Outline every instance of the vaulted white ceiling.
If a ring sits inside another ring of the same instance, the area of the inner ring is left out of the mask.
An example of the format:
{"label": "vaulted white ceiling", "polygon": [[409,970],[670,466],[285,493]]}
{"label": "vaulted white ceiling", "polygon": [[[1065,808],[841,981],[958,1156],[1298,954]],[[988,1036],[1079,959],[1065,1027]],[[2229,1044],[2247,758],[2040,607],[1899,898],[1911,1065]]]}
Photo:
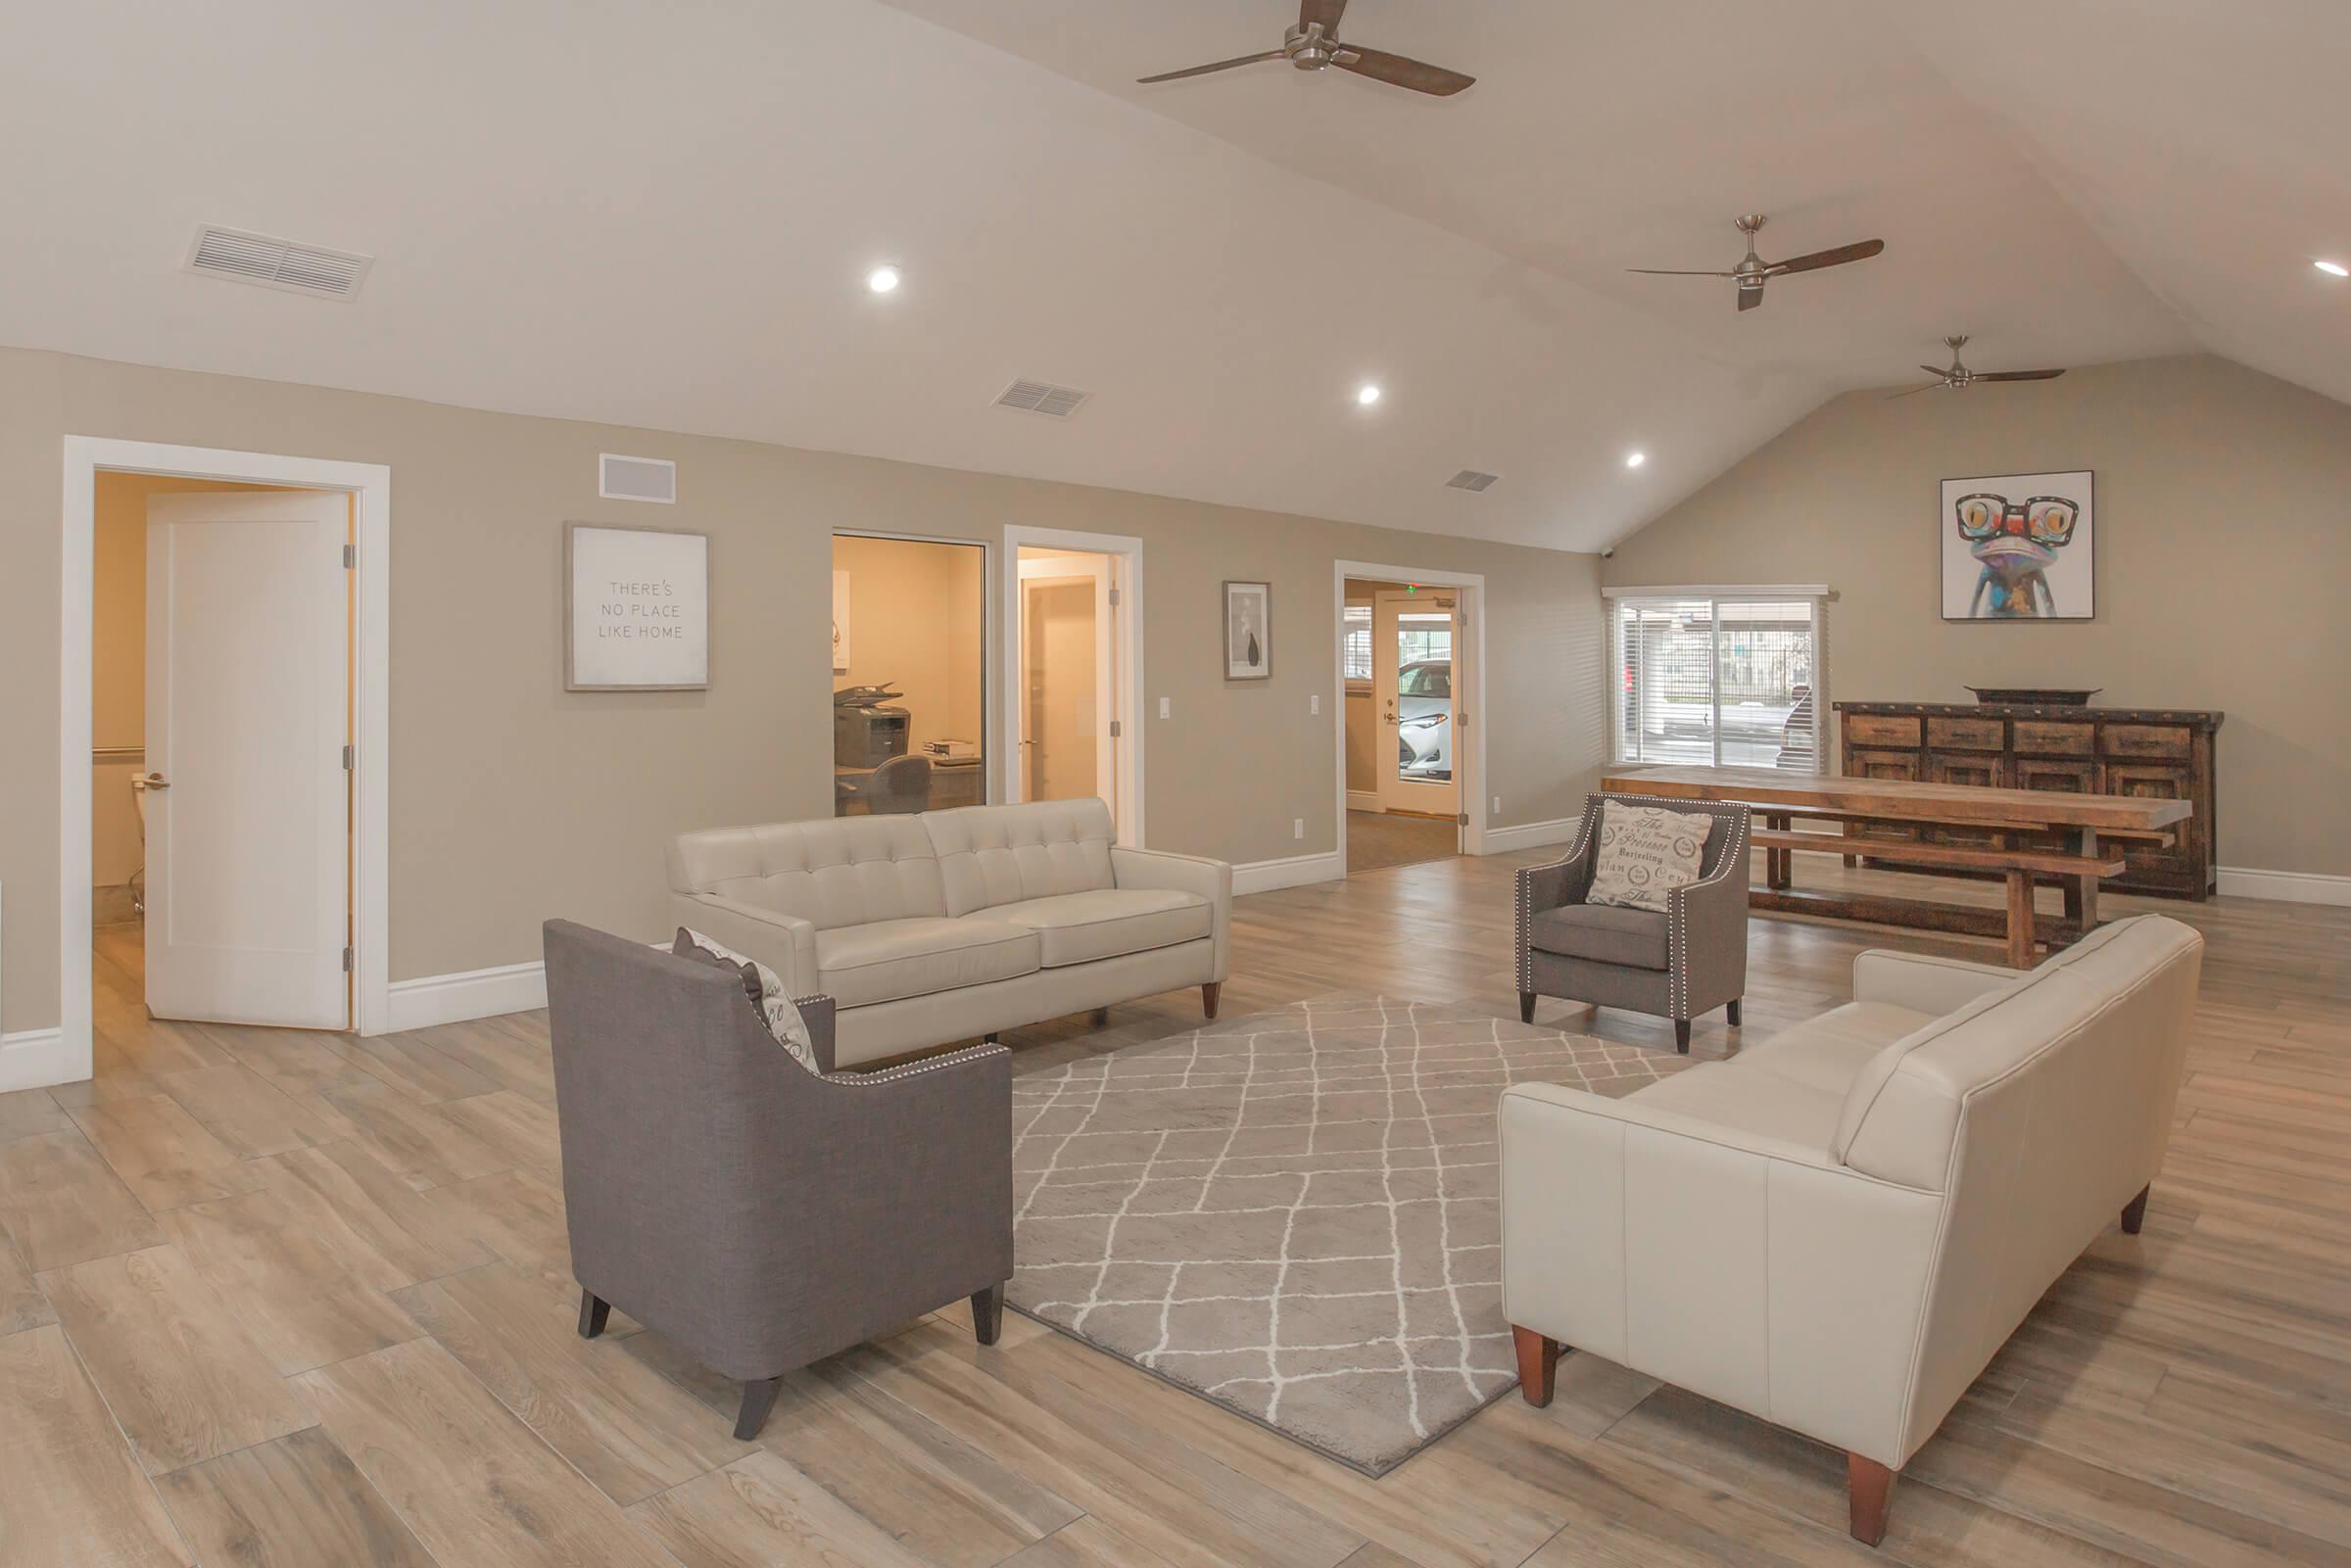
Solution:
{"label": "vaulted white ceiling", "polygon": [[[1611,543],[1839,390],[1895,382],[1964,330],[1976,368],[2087,362],[2207,348],[2351,400],[2351,286],[2329,289],[2308,259],[2351,252],[2343,102],[2328,71],[2351,45],[2351,8],[2327,0],[1971,0],[1967,6],[1787,0],[1746,15],[1718,0],[1353,0],[1346,35],[1472,72],[1479,84],[1447,101],[1275,64],[1147,89],[1132,76],[1272,46],[1295,11],[1281,0],[778,0],[180,4],[90,0],[16,12],[0,62],[0,159],[15,243],[0,249],[0,342],[520,411],[696,431],[1582,549]],[[211,221],[378,257],[360,298],[346,305],[223,284],[180,269],[190,237]],[[1774,284],[1762,309],[1735,315],[1727,283],[1627,275],[1626,265],[1728,266],[1740,252],[1733,214],[1767,211],[1766,257],[1883,236],[1881,259]],[[1058,381],[1096,395],[1065,424],[988,406],[1015,375]],[[896,295],[871,297],[859,280],[884,259],[905,269]],[[1481,496],[1442,488],[1463,466],[1504,476]],[[1388,393],[1370,411],[1351,399],[1367,378]]]}

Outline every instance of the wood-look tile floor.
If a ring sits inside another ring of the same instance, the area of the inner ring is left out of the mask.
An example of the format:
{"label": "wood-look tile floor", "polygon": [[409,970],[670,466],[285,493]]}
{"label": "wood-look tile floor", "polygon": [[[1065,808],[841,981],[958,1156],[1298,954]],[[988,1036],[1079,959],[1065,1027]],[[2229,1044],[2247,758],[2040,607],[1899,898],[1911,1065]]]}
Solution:
{"label": "wood-look tile floor", "polygon": [[[387,1565],[391,1568],[735,1568],[810,1562],[872,1568],[1465,1568],[1469,1565],[1868,1563],[1846,1534],[1839,1455],[1585,1354],[1568,1357],[1549,1410],[1507,1399],[1377,1483],[1022,1318],[983,1351],[958,1307],[793,1376],[757,1445],[729,1437],[734,1393],[617,1312],[604,1340],[574,1336],[543,1014],[490,1020],[383,1039],[151,1023],[139,1004],[134,930],[101,936],[98,1075],[91,1083],[0,1096],[0,1568]],[[2153,906],[2116,897],[2111,913],[2157,906],[2210,937],[2199,1020],[2173,1148],[2139,1237],[2108,1233],[2063,1277],[1903,1476],[1880,1561],[1919,1565],[2351,1563],[2351,912],[2240,901]],[[1511,1008],[1511,871],[1541,853],[1415,866],[1239,900],[1226,1017],[1341,989]],[[1761,918],[1751,927],[1750,1040],[1840,1001],[1856,949],[1889,944],[1984,956],[1986,945]],[[1025,1070],[1193,1026],[1195,992],[1119,1008],[1102,1031],[1075,1019],[1007,1034]],[[1541,1020],[1653,1047],[1670,1042],[1661,1022],[1545,1002]],[[1718,1014],[1698,1025],[1701,1054],[1736,1048]],[[1908,879],[1831,867],[1810,879]]]}
{"label": "wood-look tile floor", "polygon": [[1348,875],[1450,858],[1458,853],[1461,829],[1451,820],[1411,814],[1353,810],[1347,812],[1346,865]]}

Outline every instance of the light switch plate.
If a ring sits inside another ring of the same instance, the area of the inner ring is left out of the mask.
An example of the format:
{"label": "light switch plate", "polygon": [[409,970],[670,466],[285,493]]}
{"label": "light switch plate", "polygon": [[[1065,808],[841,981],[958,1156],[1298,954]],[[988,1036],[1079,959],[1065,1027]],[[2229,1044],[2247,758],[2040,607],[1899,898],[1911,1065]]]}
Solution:
{"label": "light switch plate", "polygon": [[1164,720],[1171,717],[1172,702],[1170,697],[1162,695],[1159,700],[1159,717]]}

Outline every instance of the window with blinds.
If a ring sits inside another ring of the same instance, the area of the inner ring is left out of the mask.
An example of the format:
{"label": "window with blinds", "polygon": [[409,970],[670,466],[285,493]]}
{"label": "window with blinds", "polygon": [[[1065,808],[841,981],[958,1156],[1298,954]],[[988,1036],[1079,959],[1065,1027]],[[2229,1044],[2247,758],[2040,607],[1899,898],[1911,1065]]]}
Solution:
{"label": "window with blinds", "polygon": [[1612,601],[1612,757],[1618,763],[1765,767],[1806,773],[1821,772],[1825,667],[1822,599],[1817,595],[1749,596],[1727,592],[1678,593],[1616,595]]}
{"label": "window with blinds", "polygon": [[1343,677],[1346,681],[1367,683],[1373,679],[1372,649],[1372,625],[1373,609],[1370,604],[1351,604],[1343,607]]}

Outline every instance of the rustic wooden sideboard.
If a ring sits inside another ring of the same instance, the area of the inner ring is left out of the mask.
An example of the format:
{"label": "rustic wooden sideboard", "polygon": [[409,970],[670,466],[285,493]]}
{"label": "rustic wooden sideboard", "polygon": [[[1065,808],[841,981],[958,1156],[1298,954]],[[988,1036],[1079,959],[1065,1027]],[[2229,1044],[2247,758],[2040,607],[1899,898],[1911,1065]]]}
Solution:
{"label": "rustic wooden sideboard", "polygon": [[[2127,871],[2104,883],[2109,890],[2206,899],[2213,889],[2216,860],[2216,743],[2224,715],[2218,711],[1991,704],[1948,704],[1838,701],[1843,774],[1848,777],[2185,800],[2194,812],[2175,829],[2171,843],[2124,843]],[[1989,837],[1979,831],[1940,826],[1855,826],[1852,835],[1971,845]]]}

